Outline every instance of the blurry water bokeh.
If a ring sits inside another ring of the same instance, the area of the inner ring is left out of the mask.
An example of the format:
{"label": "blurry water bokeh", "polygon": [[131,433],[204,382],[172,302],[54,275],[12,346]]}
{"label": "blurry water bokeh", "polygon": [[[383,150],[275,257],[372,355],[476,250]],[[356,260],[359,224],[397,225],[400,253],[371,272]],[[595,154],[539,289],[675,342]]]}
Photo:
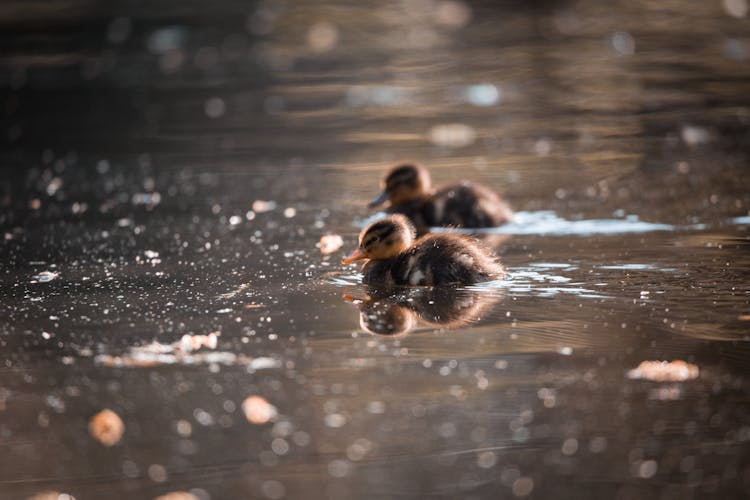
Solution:
{"label": "blurry water bokeh", "polygon": [[[479,0],[317,1],[112,2],[6,0],[0,7],[0,430],[0,498],[152,499],[181,490],[183,499],[516,498],[742,498],[750,488],[750,29],[747,0],[597,2],[590,0],[486,1]],[[356,267],[338,263],[371,213],[364,204],[377,193],[382,172],[400,158],[422,161],[439,183],[467,177],[503,193],[519,214],[513,224],[484,232],[508,268],[509,279],[447,291],[416,289],[385,296],[360,285]],[[344,248],[326,256],[317,247],[323,234],[341,234]]]}

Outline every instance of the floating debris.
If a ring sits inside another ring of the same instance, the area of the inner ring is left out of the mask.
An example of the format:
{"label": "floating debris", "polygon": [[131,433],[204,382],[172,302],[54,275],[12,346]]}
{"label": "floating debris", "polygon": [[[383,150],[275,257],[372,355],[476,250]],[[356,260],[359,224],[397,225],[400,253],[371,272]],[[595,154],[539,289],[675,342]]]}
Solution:
{"label": "floating debris", "polygon": [[245,290],[250,287],[250,283],[241,283],[238,287],[231,291],[223,294],[219,294],[218,298],[223,299],[230,299],[235,297]]}
{"label": "floating debris", "polygon": [[438,146],[453,148],[457,148],[470,145],[475,142],[477,135],[475,129],[465,124],[457,123],[452,124],[447,124],[437,125],[431,128],[429,132],[429,138],[432,143]]}
{"label": "floating debris", "polygon": [[118,443],[123,435],[125,428],[123,421],[114,411],[108,409],[104,409],[92,417],[89,423],[89,431],[92,436],[105,446],[110,447]]}
{"label": "floating debris", "polygon": [[217,339],[221,332],[212,332],[207,335],[191,335],[187,334],[182,337],[180,341],[180,349],[186,352],[196,351],[203,347],[210,349],[215,349],[217,345]]}
{"label": "floating debris", "polygon": [[692,125],[684,125],[681,130],[681,138],[689,147],[697,146],[708,143],[711,137],[709,132],[706,128]]}
{"label": "floating debris", "polygon": [[327,22],[319,22],[312,25],[309,30],[307,36],[307,40],[308,44],[313,51],[319,53],[327,52],[333,48],[338,40],[338,30],[336,26]]}
{"label": "floating debris", "polygon": [[226,110],[226,105],[224,100],[219,97],[211,97],[206,101],[204,105],[204,109],[205,113],[208,117],[213,119],[218,118],[224,115]]}
{"label": "floating debris", "polygon": [[443,0],[437,4],[434,10],[434,19],[437,24],[448,28],[457,29],[464,27],[470,20],[472,16],[472,11],[470,6],[465,2],[454,0]]}
{"label": "floating debris", "polygon": [[44,271],[39,273],[33,277],[32,283],[38,282],[39,283],[44,283],[49,282],[59,277],[59,273],[50,271]]}
{"label": "floating debris", "polygon": [[265,304],[253,303],[248,303],[243,306],[244,309],[257,309],[266,307],[266,305]]}
{"label": "floating debris", "polygon": [[[269,368],[277,368],[281,366],[281,362],[275,358],[265,357],[256,358],[225,351],[213,351],[217,346],[219,332],[213,332],[206,335],[184,335],[179,341],[167,344],[155,342],[142,346],[133,347],[127,353],[122,355],[100,354],[95,357],[95,363],[110,367],[149,367],[174,364],[192,365],[203,364],[245,365],[248,371],[252,371]],[[206,347],[207,351],[197,352],[202,349]]]}
{"label": "floating debris", "polygon": [[258,396],[249,396],[242,402],[242,408],[248,422],[258,425],[266,423],[277,417],[278,413],[277,408],[268,402],[265,398]]}
{"label": "floating debris", "polygon": [[628,378],[636,380],[648,380],[658,382],[678,382],[695,379],[699,374],[699,367],[681,360],[676,360],[671,362],[663,361],[643,361],[637,368],[630,370],[627,374]]}
{"label": "floating debris", "polygon": [[277,205],[275,201],[255,200],[252,205],[252,210],[256,213],[262,213],[272,211],[275,209]]}
{"label": "floating debris", "polygon": [[321,253],[327,255],[335,252],[339,250],[343,245],[343,240],[341,236],[337,234],[329,234],[321,237],[319,242],[316,246],[320,249]]}
{"label": "floating debris", "polygon": [[55,177],[47,184],[46,191],[49,196],[54,196],[57,192],[63,185],[63,181],[60,177]]}

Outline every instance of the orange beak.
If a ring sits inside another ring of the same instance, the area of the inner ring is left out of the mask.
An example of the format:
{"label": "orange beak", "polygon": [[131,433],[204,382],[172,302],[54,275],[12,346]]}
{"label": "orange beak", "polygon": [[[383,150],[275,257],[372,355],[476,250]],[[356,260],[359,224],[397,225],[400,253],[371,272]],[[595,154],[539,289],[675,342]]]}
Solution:
{"label": "orange beak", "polygon": [[366,301],[365,300],[357,298],[351,295],[347,294],[343,294],[342,297],[345,301],[357,306],[364,303]]}
{"label": "orange beak", "polygon": [[362,260],[367,258],[366,254],[359,248],[355,249],[350,255],[341,260],[343,264],[349,264],[356,261]]}

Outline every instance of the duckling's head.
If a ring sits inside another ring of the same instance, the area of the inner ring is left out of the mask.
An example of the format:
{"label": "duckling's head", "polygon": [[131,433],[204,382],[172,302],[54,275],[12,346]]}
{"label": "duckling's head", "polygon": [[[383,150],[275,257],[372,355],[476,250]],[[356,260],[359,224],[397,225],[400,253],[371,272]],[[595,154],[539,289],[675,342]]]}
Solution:
{"label": "duckling's head", "polygon": [[428,194],[431,188],[431,180],[428,171],[423,167],[415,163],[399,163],[389,169],[381,183],[383,190],[381,194],[375,199],[369,203],[369,207],[375,207],[380,205],[387,201],[394,205],[403,203],[418,199]]}
{"label": "duckling's head", "polygon": [[416,236],[416,229],[406,216],[395,214],[376,221],[363,229],[359,236],[359,247],[342,261],[345,265],[362,259],[380,260],[389,259],[407,250],[413,243]]}

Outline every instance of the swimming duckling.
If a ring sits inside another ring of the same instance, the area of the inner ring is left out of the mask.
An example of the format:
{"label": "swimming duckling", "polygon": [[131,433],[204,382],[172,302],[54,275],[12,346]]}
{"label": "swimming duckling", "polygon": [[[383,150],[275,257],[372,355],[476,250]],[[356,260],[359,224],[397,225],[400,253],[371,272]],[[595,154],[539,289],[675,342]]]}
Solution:
{"label": "swimming duckling", "polygon": [[428,286],[452,284],[468,284],[504,278],[505,270],[497,258],[485,247],[471,237],[454,234],[431,234],[420,238],[415,241],[416,231],[413,225],[405,215],[395,214],[373,223],[361,231],[359,238],[359,247],[342,261],[345,265],[359,260],[370,259],[363,266],[363,283],[377,285],[419,285]]}
{"label": "swimming duckling", "polygon": [[370,208],[378,206],[388,201],[387,213],[403,213],[413,221],[420,234],[428,232],[430,227],[447,226],[473,228],[496,227],[513,219],[513,213],[508,204],[488,188],[465,181],[433,189],[428,171],[417,163],[400,163],[389,169],[382,182],[383,190],[380,196],[369,203]]}

